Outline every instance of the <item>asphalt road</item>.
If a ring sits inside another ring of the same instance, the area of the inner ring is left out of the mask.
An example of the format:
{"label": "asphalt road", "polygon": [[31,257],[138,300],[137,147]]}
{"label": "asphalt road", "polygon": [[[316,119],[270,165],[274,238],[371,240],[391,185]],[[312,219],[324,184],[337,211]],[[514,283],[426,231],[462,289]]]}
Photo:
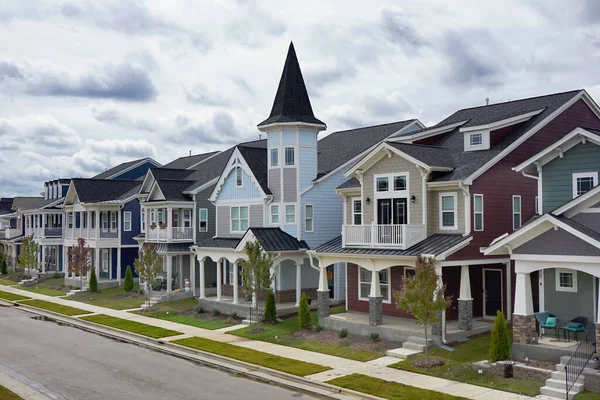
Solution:
{"label": "asphalt road", "polygon": [[192,399],[270,399],[311,399],[309,396],[239,377],[130,344],[122,343],[71,327],[61,326],[52,322],[31,319],[32,314],[11,308],[0,307],[0,372],[10,375],[58,400],[133,399],[149,400]]}

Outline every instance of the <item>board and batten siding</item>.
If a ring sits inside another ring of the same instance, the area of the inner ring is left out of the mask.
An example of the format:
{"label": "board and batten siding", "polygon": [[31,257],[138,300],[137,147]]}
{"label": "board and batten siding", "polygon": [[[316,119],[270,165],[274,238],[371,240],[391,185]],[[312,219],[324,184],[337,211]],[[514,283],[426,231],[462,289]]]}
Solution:
{"label": "board and batten siding", "polygon": [[[215,185],[211,185],[211,186],[197,193],[194,197],[196,208],[194,225],[196,228],[196,242],[212,238],[216,233],[216,209],[213,203],[208,200],[213,191]],[[208,213],[208,232],[200,232],[199,219],[199,209],[207,209]]]}
{"label": "board and batten siding", "polygon": [[236,177],[235,168],[233,168],[225,179],[217,197],[217,201],[222,200],[254,199],[262,197],[260,188],[251,176],[242,168],[242,174],[243,178],[242,182],[242,186],[236,186]]}
{"label": "board and batten siding", "polygon": [[[343,183],[348,180],[344,175],[351,166],[347,166],[306,192],[301,197],[301,209],[302,239],[306,241],[312,249],[336,237],[341,235],[343,220],[343,201],[335,194],[335,189]],[[305,219],[305,206],[308,204],[313,205],[313,232],[306,232]]]}
{"label": "board and batten siding", "polygon": [[479,259],[483,258],[479,248],[489,246],[492,241],[502,234],[513,232],[512,221],[512,195],[521,195],[522,209],[522,222],[525,223],[535,215],[535,198],[537,194],[537,181],[511,170],[516,166],[548,147],[579,126],[583,126],[593,129],[600,129],[600,121],[583,100],[579,100],[532,136],[476,179],[470,187],[471,201],[473,194],[484,194],[484,231],[471,231],[473,238],[469,245],[450,256],[448,260]]}
{"label": "board and batten siding", "polygon": [[587,144],[579,144],[564,153],[563,158],[557,157],[542,167],[542,190],[543,212],[548,212],[560,206],[569,201],[573,198],[573,190],[572,181],[573,173],[590,172],[600,172],[600,147],[592,143],[588,142]]}

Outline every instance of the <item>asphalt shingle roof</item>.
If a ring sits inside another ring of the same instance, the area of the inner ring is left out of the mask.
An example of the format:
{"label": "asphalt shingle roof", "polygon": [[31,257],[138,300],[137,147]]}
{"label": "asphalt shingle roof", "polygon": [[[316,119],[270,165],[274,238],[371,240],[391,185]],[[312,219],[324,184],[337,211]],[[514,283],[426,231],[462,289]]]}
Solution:
{"label": "asphalt shingle roof", "polygon": [[567,217],[563,216],[559,216],[551,215],[555,218],[564,223],[595,240],[600,241],[600,232],[595,231],[595,230],[581,224]]}
{"label": "asphalt shingle roof", "polygon": [[192,184],[195,183],[192,181],[182,180],[157,179],[156,182],[164,196],[166,201],[190,201],[192,200],[191,196],[183,194],[183,191]]}
{"label": "asphalt shingle roof", "polygon": [[85,203],[95,203],[120,200],[125,199],[129,193],[133,193],[139,189],[141,182],[133,180],[117,180],[95,179],[91,179],[73,178],[72,182],[79,198],[80,202]]}
{"label": "asphalt shingle roof", "polygon": [[152,160],[148,157],[134,160],[120,164],[105,171],[92,177],[91,179],[106,179],[139,163],[146,160]]}
{"label": "asphalt shingle roof", "polygon": [[314,116],[309,97],[297,58],[293,43],[290,43],[285,63],[271,112],[269,117],[257,126],[262,126],[275,123],[298,122],[302,122],[322,125],[326,125]]}
{"label": "asphalt shingle roof", "polygon": [[336,188],[339,189],[356,188],[360,188],[361,186],[360,181],[356,178],[350,178],[339,186]]}
{"label": "asphalt shingle roof", "polygon": [[240,152],[259,183],[263,191],[267,194],[272,194],[268,186],[268,174],[267,157],[266,140],[264,140],[265,148],[249,147],[242,145],[238,146],[239,153]]}
{"label": "asphalt shingle roof", "polygon": [[185,169],[189,168],[220,152],[218,151],[214,151],[212,152],[199,154],[188,156],[178,158],[164,165],[163,168],[170,169]]}
{"label": "asphalt shingle roof", "polygon": [[342,237],[339,236],[320,246],[313,251],[320,253],[371,255],[402,256],[416,256],[422,254],[431,254],[438,255],[459,244],[469,239],[469,237],[463,237],[462,234],[433,234],[426,239],[405,250],[382,249],[362,248],[342,248]]}
{"label": "asphalt shingle roof", "polygon": [[391,146],[408,155],[430,166],[437,167],[443,167],[454,168],[454,163],[448,149],[440,147],[422,145],[391,142],[386,142]]}
{"label": "asphalt shingle roof", "polygon": [[0,215],[2,215],[9,214],[13,212],[12,209],[14,198],[0,198]]}
{"label": "asphalt shingle roof", "polygon": [[44,204],[46,200],[42,197],[15,197],[13,202],[12,209],[15,210],[21,210],[34,209],[38,208]]}

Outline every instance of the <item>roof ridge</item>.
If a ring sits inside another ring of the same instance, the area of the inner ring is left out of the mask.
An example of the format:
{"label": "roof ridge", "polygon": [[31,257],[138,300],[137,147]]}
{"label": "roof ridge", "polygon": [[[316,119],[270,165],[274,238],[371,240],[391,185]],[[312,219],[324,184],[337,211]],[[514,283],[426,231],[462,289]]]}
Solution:
{"label": "roof ridge", "polygon": [[469,107],[458,109],[454,114],[460,111],[476,109],[479,108],[490,107],[504,104],[513,103],[529,100],[536,99],[570,93],[578,93],[585,89],[575,89],[577,90],[572,90],[541,95],[512,100],[485,105]]}
{"label": "roof ridge", "polygon": [[108,182],[114,183],[117,182],[136,182],[141,183],[141,181],[133,180],[110,179],[95,178],[71,178],[71,180],[84,181],[89,181]]}
{"label": "roof ridge", "polygon": [[[182,156],[177,158],[174,160],[173,161],[185,158],[198,157],[196,156],[211,154],[216,153],[222,151],[220,150],[216,150],[212,151],[204,153],[200,153],[186,156]],[[159,166],[158,168],[160,168]]]}
{"label": "roof ridge", "polygon": [[373,125],[365,126],[357,128],[352,128],[344,130],[331,132],[327,137],[332,135],[336,133],[342,133],[352,131],[367,129],[371,128],[378,127],[395,124],[412,122],[418,120],[415,118],[411,119],[404,120],[386,123]]}
{"label": "roof ridge", "polygon": [[448,148],[441,146],[427,145],[425,144],[413,143],[397,142],[395,141],[386,140],[383,142],[396,145],[413,146],[423,147],[428,148],[433,148],[449,150]]}

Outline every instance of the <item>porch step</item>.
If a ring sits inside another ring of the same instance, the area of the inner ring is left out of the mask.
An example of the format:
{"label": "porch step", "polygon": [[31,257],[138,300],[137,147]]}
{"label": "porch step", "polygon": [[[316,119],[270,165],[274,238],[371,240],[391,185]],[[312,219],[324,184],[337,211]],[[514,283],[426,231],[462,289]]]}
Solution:
{"label": "porch step", "polygon": [[[566,383],[565,379],[557,379],[551,378],[546,380],[546,386],[556,388],[565,391],[566,387]],[[580,382],[576,382],[571,389],[571,392],[578,393],[582,392],[584,389],[584,383]]]}
{"label": "porch step", "polygon": [[392,357],[400,359],[406,359],[412,357],[417,354],[421,353],[421,351],[413,350],[409,349],[402,347],[404,348],[400,348],[389,350],[386,352],[386,356]]}
{"label": "porch step", "polygon": [[404,349],[420,352],[426,351],[425,350],[426,347],[425,344],[422,344],[410,342],[404,342],[402,348]]}
{"label": "porch step", "polygon": [[[599,363],[598,361],[594,361],[594,356],[592,356],[592,358],[587,362],[586,367],[586,368],[590,368],[595,369],[598,367]],[[560,363],[566,365],[571,358],[570,356],[562,356],[560,359]],[[585,360],[578,360],[576,361],[581,361],[581,363]]]}
{"label": "porch step", "polygon": [[426,342],[425,338],[418,336],[410,336],[407,338],[407,342],[418,344],[425,346],[427,343],[430,348],[434,343],[433,339],[428,339]]}
{"label": "porch step", "polygon": [[578,392],[570,391],[568,395],[565,393],[565,389],[560,389],[552,387],[546,386],[540,388],[540,393],[543,395],[554,398],[559,399],[572,400]]}
{"label": "porch step", "polygon": [[82,292],[82,290],[80,289],[73,289],[71,290],[65,295],[69,296],[74,295],[74,294]]}

